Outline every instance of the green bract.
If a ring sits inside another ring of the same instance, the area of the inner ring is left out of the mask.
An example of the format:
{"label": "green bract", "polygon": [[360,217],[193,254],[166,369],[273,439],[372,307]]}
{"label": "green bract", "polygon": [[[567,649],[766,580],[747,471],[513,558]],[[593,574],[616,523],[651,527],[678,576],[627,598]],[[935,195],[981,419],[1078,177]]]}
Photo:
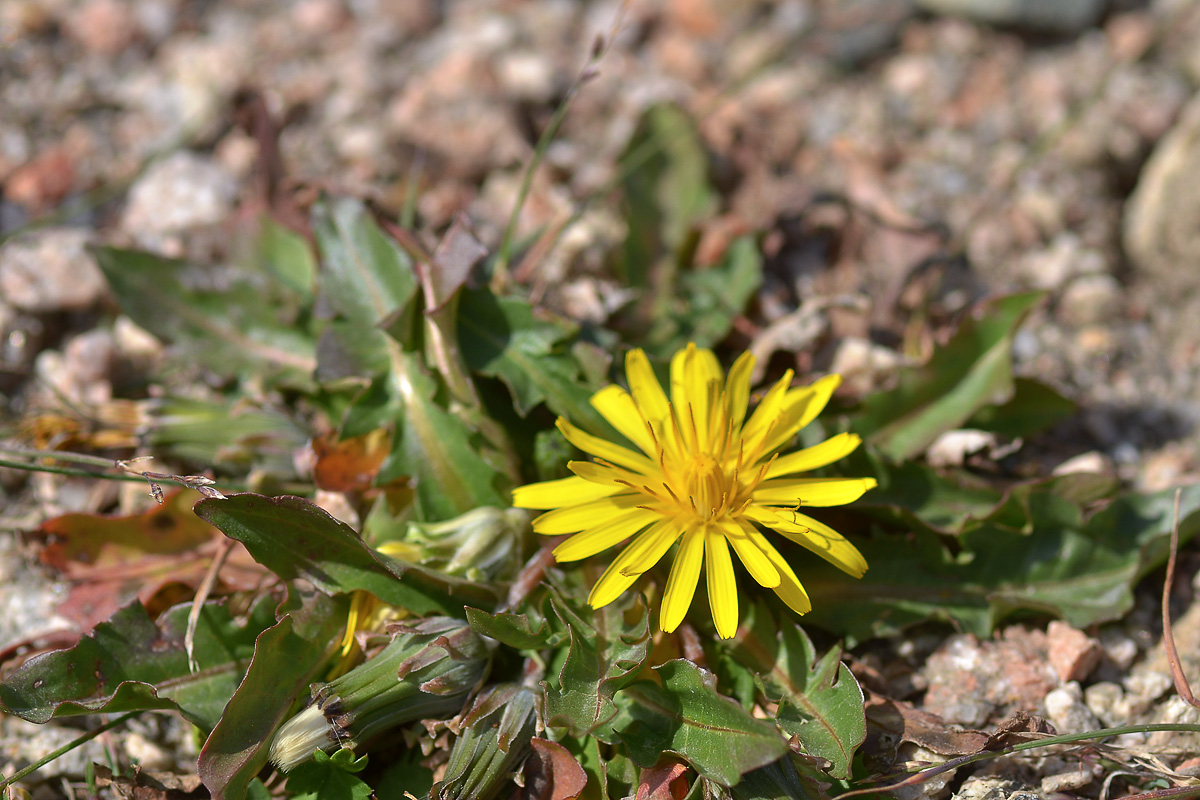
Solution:
{"label": "green bract", "polygon": [[469,692],[480,684],[487,671],[490,653],[485,641],[458,620],[437,617],[421,620],[410,626],[398,626],[391,642],[373,657],[333,681],[313,687],[311,704],[282,726],[271,747],[270,759],[285,772],[310,759],[315,751],[343,747],[355,750],[395,727],[423,719],[445,717],[460,709]]}

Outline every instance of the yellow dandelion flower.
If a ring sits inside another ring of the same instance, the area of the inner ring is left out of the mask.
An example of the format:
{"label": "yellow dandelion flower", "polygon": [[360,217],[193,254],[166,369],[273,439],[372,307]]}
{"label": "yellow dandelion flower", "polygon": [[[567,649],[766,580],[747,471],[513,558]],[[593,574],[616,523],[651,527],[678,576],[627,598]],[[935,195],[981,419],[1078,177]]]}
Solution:
{"label": "yellow dandelion flower", "polygon": [[860,552],[834,529],[799,512],[799,508],[842,505],[854,501],[877,484],[873,478],[801,478],[797,474],[830,464],[852,452],[861,443],[858,435],[842,433],[812,447],[783,455],[778,454],[825,407],[841,378],[829,375],[806,387],[791,388],[791,370],[771,387],[747,421],[753,355],[744,353],[725,377],[713,352],[691,345],[675,354],[670,367],[670,397],[664,392],[642,350],[632,350],[625,359],[629,391],[611,384],[593,395],[591,403],[638,451],[586,433],[560,417],[557,426],[566,439],[595,460],[568,464],[575,476],[521,487],[514,491],[514,506],[550,510],[533,520],[534,532],[547,535],[572,534],[553,550],[560,563],[587,558],[633,537],[593,587],[587,603],[599,609],[617,598],[679,542],[663,595],[659,626],[665,633],[675,630],[690,607],[703,566],[711,610],[718,635],[731,639],[739,623],[738,597],[730,547],[756,582],[772,590],[800,615],[812,609],[809,598],[792,569],[762,533],[770,529],[808,549],[857,578],[868,568]]}

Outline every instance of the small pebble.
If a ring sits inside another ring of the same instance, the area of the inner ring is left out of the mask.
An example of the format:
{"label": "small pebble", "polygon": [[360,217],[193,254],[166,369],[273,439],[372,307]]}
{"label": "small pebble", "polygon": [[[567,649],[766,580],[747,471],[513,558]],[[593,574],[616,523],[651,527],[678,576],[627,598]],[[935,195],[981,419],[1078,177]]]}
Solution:
{"label": "small pebble", "polygon": [[1087,677],[1096,666],[1103,652],[1098,642],[1065,622],[1058,620],[1049,623],[1047,634],[1049,645],[1048,657],[1060,679],[1065,682],[1073,682],[1080,681]]}
{"label": "small pebble", "polygon": [[142,246],[150,247],[161,246],[167,237],[225,221],[231,211],[237,188],[234,180],[213,159],[182,150],[154,164],[133,184],[121,226]]}
{"label": "small pebble", "polygon": [[1044,702],[1047,718],[1060,734],[1080,733],[1101,728],[1100,724],[1083,700],[1083,692],[1078,682],[1072,681],[1049,692],[1046,696]]}
{"label": "small pebble", "polygon": [[1084,698],[1089,710],[1102,722],[1108,726],[1114,726],[1126,720],[1119,712],[1119,707],[1124,697],[1124,690],[1119,684],[1111,682],[1101,682],[1089,686],[1084,692]]}
{"label": "small pebble", "polygon": [[19,235],[0,245],[0,292],[7,303],[18,309],[38,313],[82,310],[95,305],[106,292],[106,282],[94,260],[84,247],[92,236],[87,230],[72,228],[46,228]]}

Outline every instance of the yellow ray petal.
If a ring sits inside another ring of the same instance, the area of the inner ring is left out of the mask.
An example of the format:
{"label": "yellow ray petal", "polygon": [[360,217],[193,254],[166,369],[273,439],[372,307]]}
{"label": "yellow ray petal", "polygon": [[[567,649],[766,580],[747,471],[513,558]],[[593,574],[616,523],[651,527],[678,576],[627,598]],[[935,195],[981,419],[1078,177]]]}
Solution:
{"label": "yellow ray petal", "polygon": [[730,420],[731,430],[738,432],[744,420],[749,401],[750,385],[750,378],[755,362],[754,356],[747,351],[739,357],[731,368],[726,382],[725,395],[728,416]]}
{"label": "yellow ray petal", "polygon": [[761,450],[759,446],[777,423],[783,410],[793,372],[789,369],[768,391],[758,405],[743,429],[742,436],[747,459],[757,459]]}
{"label": "yellow ray petal", "polygon": [[710,527],[706,535],[705,552],[705,566],[710,608],[718,635],[724,639],[731,639],[736,632],[738,623],[738,596],[735,576],[726,538],[720,531]]}
{"label": "yellow ray petal", "polygon": [[620,554],[621,573],[629,577],[637,577],[654,566],[684,532],[684,528],[674,519],[663,519],[643,532]]}
{"label": "yellow ray petal", "polygon": [[785,510],[779,511],[772,509],[755,509],[747,509],[747,515],[821,557],[845,572],[855,577],[862,577],[868,568],[867,562],[858,549],[842,535],[824,523],[805,515]]}
{"label": "yellow ray petal", "polygon": [[671,361],[671,394],[672,404],[681,429],[694,448],[703,451],[711,451],[714,435],[713,407],[723,385],[723,375],[715,355],[711,350],[698,348],[691,342],[687,347],[676,352]]}
{"label": "yellow ray petal", "polygon": [[620,543],[659,518],[656,512],[638,508],[629,511],[603,524],[591,526],[572,536],[557,546],[553,552],[555,559],[560,562],[575,561],[592,556]]}
{"label": "yellow ray petal", "polygon": [[644,352],[640,349],[632,349],[626,356],[626,377],[629,383],[631,393],[643,417],[658,425],[664,423],[669,412],[668,400]]}
{"label": "yellow ray petal", "polygon": [[[673,524],[668,520],[661,520],[642,533],[614,559],[589,594],[588,603],[592,608],[601,608],[614,600],[630,587],[642,573],[656,562],[666,548],[655,557],[653,562],[645,563],[644,570],[635,569],[642,558],[636,550],[638,544],[648,538],[659,538],[657,533]],[[678,535],[679,531],[667,534],[668,547]]]}
{"label": "yellow ray petal", "polygon": [[594,526],[604,524],[624,514],[644,502],[644,497],[639,492],[608,497],[586,503],[564,507],[546,512],[533,520],[532,527],[537,534],[554,535],[575,533]]}
{"label": "yellow ray petal", "polygon": [[850,433],[843,433],[834,436],[817,445],[781,456],[774,461],[766,475],[768,479],[816,469],[837,461],[854,451],[862,441],[860,436]]}
{"label": "yellow ray petal", "polygon": [[637,575],[627,576],[622,574],[619,568],[619,561],[613,561],[593,586],[587,601],[590,607],[594,609],[602,608],[612,602],[631,587],[637,579]]}
{"label": "yellow ray petal", "polygon": [[582,479],[596,484],[608,486],[615,486],[622,491],[626,491],[637,488],[646,483],[650,486],[661,485],[661,481],[656,482],[644,475],[612,465],[583,461],[569,461],[568,468]]}
{"label": "yellow ray petal", "polygon": [[821,507],[843,505],[856,501],[868,490],[875,487],[877,482],[872,478],[812,478],[808,479],[778,478],[762,482],[753,493],[753,503],[764,505]]}
{"label": "yellow ray petal", "polygon": [[547,509],[590,502],[616,493],[624,488],[618,485],[601,485],[573,476],[567,478],[531,484],[513,489],[513,505],[520,508]]}
{"label": "yellow ray petal", "polygon": [[666,633],[673,632],[682,621],[688,610],[694,595],[703,559],[705,540],[704,529],[697,527],[685,532],[670,573],[664,592],[660,614],[660,629]]}
{"label": "yellow ray petal", "polygon": [[609,385],[596,392],[590,400],[591,405],[616,429],[645,453],[650,454],[655,453],[654,442],[647,429],[646,422],[631,395],[619,386]]}
{"label": "yellow ray petal", "polygon": [[792,439],[798,431],[809,424],[827,405],[834,391],[841,383],[841,375],[831,374],[820,379],[809,386],[788,392],[778,423],[771,431],[765,444],[765,450],[769,452],[779,448]]}
{"label": "yellow ray petal", "polygon": [[557,427],[566,439],[581,450],[594,456],[644,474],[649,474],[657,470],[657,464],[646,457],[633,451],[582,431],[560,417],[557,422]]}
{"label": "yellow ray petal", "polygon": [[811,610],[811,601],[792,569],[778,552],[772,548],[767,554],[773,564],[779,571],[781,579],[779,586],[774,589],[777,596],[797,614],[804,614]]}
{"label": "yellow ray petal", "polygon": [[773,588],[779,585],[780,577],[778,572],[764,552],[768,548],[773,549],[759,531],[749,524],[726,521],[721,524],[721,530],[745,567],[755,581],[766,588]]}

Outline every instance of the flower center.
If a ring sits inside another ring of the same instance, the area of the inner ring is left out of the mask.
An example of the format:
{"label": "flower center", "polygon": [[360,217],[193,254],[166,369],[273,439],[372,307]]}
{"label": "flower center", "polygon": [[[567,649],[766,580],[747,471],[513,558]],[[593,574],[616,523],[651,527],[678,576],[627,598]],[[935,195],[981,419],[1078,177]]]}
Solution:
{"label": "flower center", "polygon": [[684,472],[682,483],[692,511],[703,520],[716,519],[724,514],[731,496],[737,490],[717,461],[710,453],[692,453]]}

